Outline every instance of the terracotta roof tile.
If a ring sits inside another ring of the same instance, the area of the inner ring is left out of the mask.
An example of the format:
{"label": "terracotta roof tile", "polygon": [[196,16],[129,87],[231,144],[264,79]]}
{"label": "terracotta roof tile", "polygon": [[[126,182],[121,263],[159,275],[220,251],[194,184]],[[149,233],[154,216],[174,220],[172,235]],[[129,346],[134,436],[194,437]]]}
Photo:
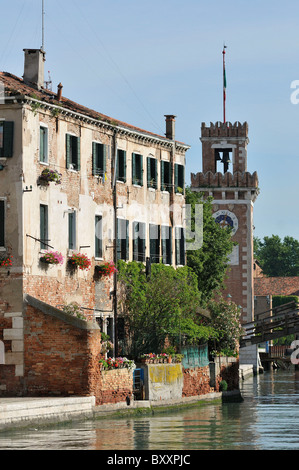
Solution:
{"label": "terracotta roof tile", "polygon": [[292,277],[258,277],[254,279],[254,295],[260,296],[271,295],[299,295],[299,276]]}
{"label": "terracotta roof tile", "polygon": [[[28,85],[24,83],[24,80],[8,72],[0,72],[0,82],[4,83],[5,90],[5,94],[13,96],[16,95],[26,95],[53,105],[59,105],[76,113],[82,114],[97,120],[105,121],[111,124],[126,128],[131,131],[145,134],[156,138],[168,140],[165,136],[153,133],[105,115],[91,109],[83,106],[63,96],[59,102],[56,100],[57,94],[49,90],[43,88],[39,90],[33,86]],[[182,142],[175,141],[178,143],[188,148],[190,147]]]}

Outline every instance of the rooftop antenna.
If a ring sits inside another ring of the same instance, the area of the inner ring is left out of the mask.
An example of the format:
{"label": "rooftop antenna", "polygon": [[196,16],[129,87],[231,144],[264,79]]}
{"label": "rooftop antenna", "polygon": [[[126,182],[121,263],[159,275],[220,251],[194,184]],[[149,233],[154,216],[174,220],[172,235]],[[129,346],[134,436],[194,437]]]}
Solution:
{"label": "rooftop antenna", "polygon": [[224,43],[222,52],[223,56],[223,123],[226,123],[226,79],[225,62],[225,50],[227,47]]}
{"label": "rooftop antenna", "polygon": [[44,18],[45,14],[44,5],[44,0],[42,0],[42,43],[41,50],[44,51]]}

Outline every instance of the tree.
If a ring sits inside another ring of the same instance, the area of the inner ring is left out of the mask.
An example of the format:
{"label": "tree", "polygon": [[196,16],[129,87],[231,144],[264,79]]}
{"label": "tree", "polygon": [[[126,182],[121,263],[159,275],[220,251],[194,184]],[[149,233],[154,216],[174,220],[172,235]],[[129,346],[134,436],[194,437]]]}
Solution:
{"label": "tree", "polygon": [[213,300],[209,302],[209,310],[211,314],[211,326],[216,330],[218,334],[214,341],[214,349],[218,354],[230,356],[237,354],[240,336],[244,332],[240,322],[240,316],[241,312],[239,307],[235,303],[222,300],[216,302]]}
{"label": "tree", "polygon": [[[222,228],[215,221],[212,215],[212,198],[204,200],[201,194],[191,191],[190,188],[186,188],[186,204],[190,204],[192,209],[191,213],[193,218],[195,211],[195,204],[203,204],[203,243],[201,248],[197,250],[187,250],[187,264],[196,274],[198,282],[198,288],[201,293],[201,300],[203,306],[212,298],[216,291],[223,287],[225,276],[227,272],[229,257],[233,247],[230,230]],[[190,227],[194,230],[194,224]]]}
{"label": "tree", "polygon": [[151,270],[151,278],[147,279],[143,263],[119,261],[118,266],[118,276],[120,284],[119,302],[125,322],[127,334],[127,342],[125,353],[132,357],[136,357],[143,353],[153,352],[158,353],[162,351],[166,343],[179,349],[184,342],[191,343],[206,341],[216,335],[215,331],[203,321],[202,317],[197,313],[201,298],[197,285],[197,278],[191,269],[187,266],[175,269],[171,266],[166,266],[162,264],[153,264]]}
{"label": "tree", "polygon": [[299,276],[299,241],[287,235],[283,240],[277,235],[273,235],[270,237],[264,237],[263,241],[256,237],[254,239],[254,255],[263,271],[264,275],[272,277],[287,276]]}

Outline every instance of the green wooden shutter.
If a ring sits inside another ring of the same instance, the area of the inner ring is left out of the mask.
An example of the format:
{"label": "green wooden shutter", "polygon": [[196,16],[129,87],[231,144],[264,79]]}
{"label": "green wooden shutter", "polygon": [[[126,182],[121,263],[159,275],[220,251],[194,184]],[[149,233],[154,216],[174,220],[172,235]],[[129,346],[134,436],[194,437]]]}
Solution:
{"label": "green wooden shutter", "polygon": [[138,224],[139,226],[138,222],[133,222],[133,227],[132,225],[133,231],[133,259],[134,261],[138,261]]}
{"label": "green wooden shutter", "polygon": [[143,164],[143,157],[144,156],[140,155],[140,185],[143,186],[143,175],[144,171]]}
{"label": "green wooden shutter", "polygon": [[96,142],[92,142],[92,175],[97,175],[97,146]]}
{"label": "green wooden shutter", "polygon": [[8,121],[4,121],[3,124],[3,151],[1,156],[2,156],[6,158],[11,158],[13,155],[13,147],[14,127],[14,122]]}
{"label": "green wooden shutter", "polygon": [[125,260],[128,260],[129,258],[129,221],[127,220],[125,221],[126,237],[126,245]]}
{"label": "green wooden shutter", "polygon": [[155,182],[154,186],[157,190],[158,186],[158,177],[157,162],[158,164],[157,159],[155,159],[155,174],[154,178]]}
{"label": "green wooden shutter", "polygon": [[123,181],[126,182],[126,151],[123,151]]}
{"label": "green wooden shutter", "polygon": [[136,184],[136,154],[134,153],[132,153],[132,184]]}
{"label": "green wooden shutter", "polygon": [[173,185],[172,176],[172,164],[170,161],[168,164],[168,191],[172,191],[172,186],[173,188],[172,183]]}
{"label": "green wooden shutter", "polygon": [[150,187],[151,187],[151,181],[152,177],[151,172],[151,158],[149,157],[147,157],[147,186]]}
{"label": "green wooden shutter", "polygon": [[162,251],[162,260],[163,264],[166,264],[167,262],[167,228],[169,227],[163,226],[162,225],[161,229]]}
{"label": "green wooden shutter", "polygon": [[178,170],[179,172],[178,164],[174,164],[174,180],[175,178],[174,184],[175,188],[175,192],[178,192],[178,188],[179,184],[178,179]]}
{"label": "green wooden shutter", "polygon": [[164,162],[162,159],[161,164],[161,190],[163,190],[164,186]]}
{"label": "green wooden shutter", "polygon": [[108,150],[108,145],[104,145],[103,148],[103,177],[105,177],[106,169],[107,156],[108,152],[109,148]]}
{"label": "green wooden shutter", "polygon": [[75,169],[79,171],[80,171],[81,165],[81,156],[80,141],[81,141],[80,137],[77,137],[77,167]]}
{"label": "green wooden shutter", "polygon": [[48,240],[48,207],[45,205],[40,205],[40,241],[41,239],[40,248],[42,249],[46,249],[47,247],[46,243]]}
{"label": "green wooden shutter", "polygon": [[71,136],[70,134],[66,134],[66,168],[68,169],[71,163]]}
{"label": "green wooden shutter", "polygon": [[175,259],[176,265],[177,265],[181,264],[179,263],[180,257],[179,259],[180,247],[180,229],[179,227],[175,227]]}
{"label": "green wooden shutter", "polygon": [[115,237],[116,241],[117,251],[117,260],[121,259],[121,240],[119,234],[120,236],[120,224],[121,220],[119,219],[117,219],[117,224]]}
{"label": "green wooden shutter", "polygon": [[145,260],[145,247],[146,239],[145,241],[146,235],[146,224],[144,223],[139,223],[139,231],[140,243],[140,247],[139,249],[141,254],[140,257],[140,261],[144,262]]}

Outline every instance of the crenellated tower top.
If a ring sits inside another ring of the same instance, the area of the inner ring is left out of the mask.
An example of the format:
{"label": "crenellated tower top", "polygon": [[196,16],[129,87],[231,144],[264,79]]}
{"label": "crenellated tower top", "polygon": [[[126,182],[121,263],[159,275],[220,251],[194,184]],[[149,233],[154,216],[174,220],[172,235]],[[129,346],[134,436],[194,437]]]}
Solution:
{"label": "crenellated tower top", "polygon": [[224,123],[220,122],[212,123],[208,126],[202,122],[201,131],[202,153],[202,167],[203,173],[209,172],[216,173],[225,173],[229,171],[232,173],[239,172],[243,173],[247,171],[247,144],[249,143],[248,134],[248,126],[247,122],[242,123],[236,122],[233,124],[229,122]]}

